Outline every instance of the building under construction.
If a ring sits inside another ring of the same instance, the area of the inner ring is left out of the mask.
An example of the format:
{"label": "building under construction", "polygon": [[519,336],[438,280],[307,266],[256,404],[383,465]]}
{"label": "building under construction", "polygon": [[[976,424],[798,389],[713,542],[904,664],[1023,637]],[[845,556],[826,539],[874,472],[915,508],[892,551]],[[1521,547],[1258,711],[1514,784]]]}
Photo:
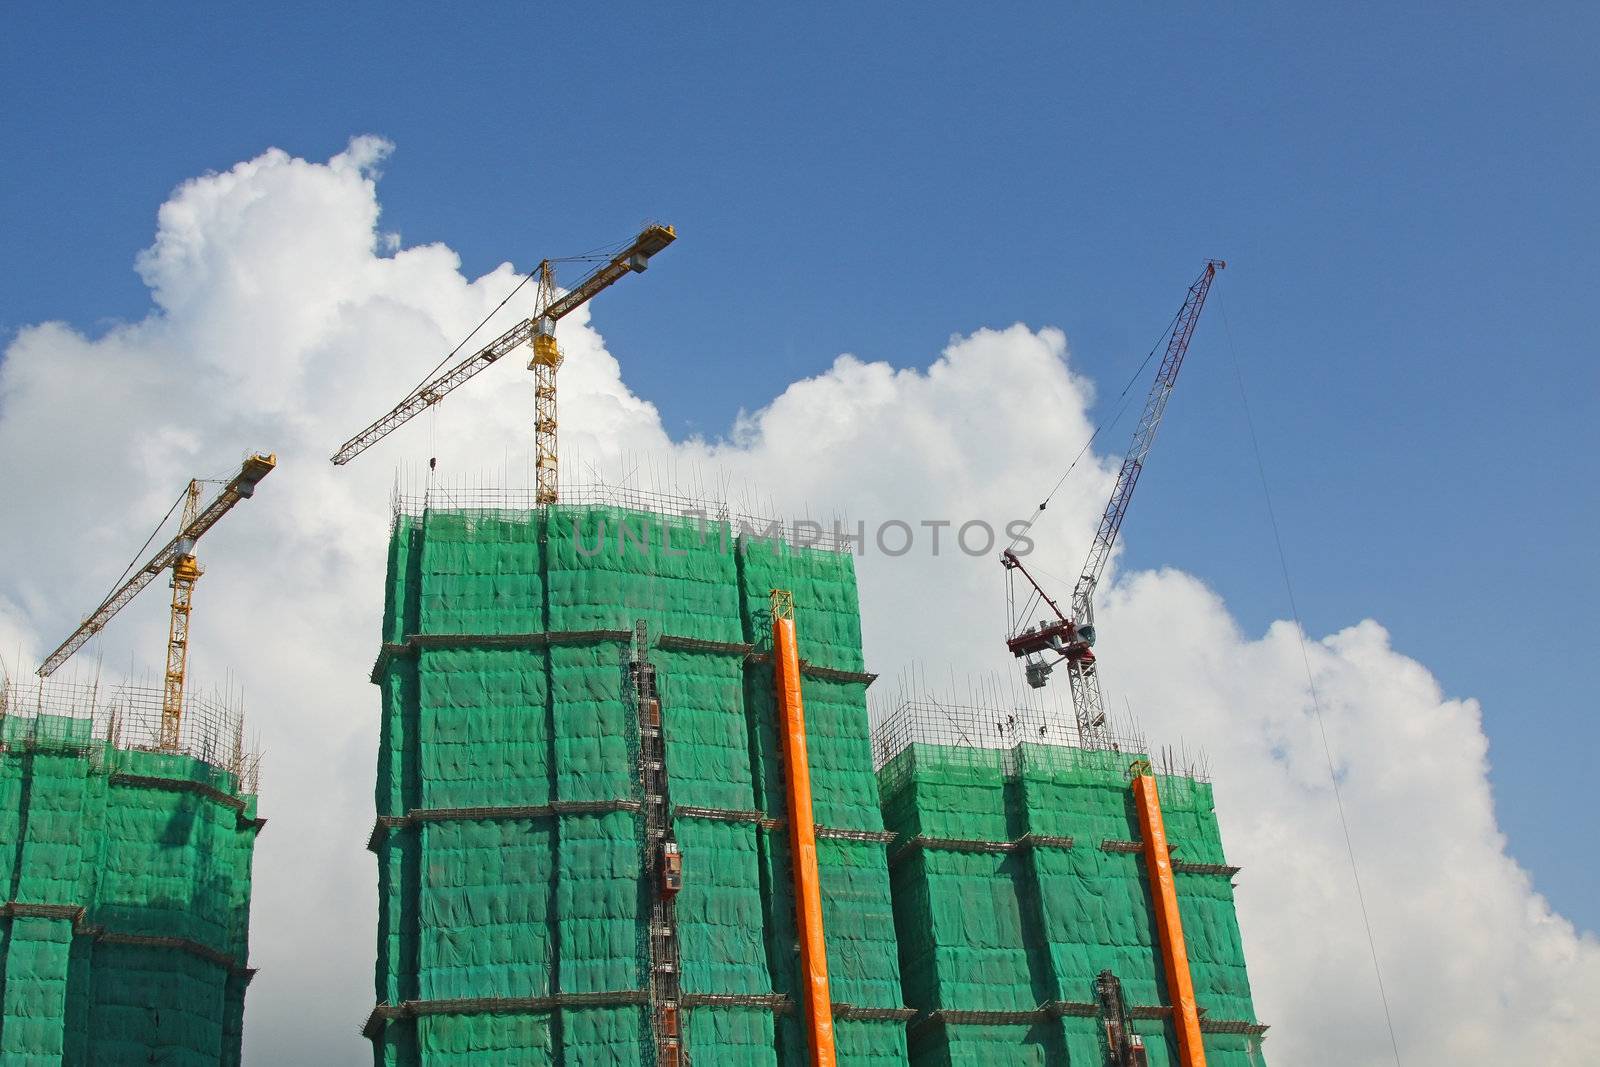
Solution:
{"label": "building under construction", "polygon": [[22,1065],[173,1064],[239,1064],[245,990],[253,973],[247,962],[252,849],[264,820],[256,817],[256,759],[243,748],[241,715],[223,701],[190,694],[177,736],[164,735],[163,690],[131,687],[7,681],[0,688],[0,882],[6,887],[0,911],[0,1063]]}
{"label": "building under construction", "polygon": [[[906,703],[881,724],[874,739],[885,822],[896,838],[889,853],[906,1003],[919,1010],[910,1031],[910,1060],[916,1064],[1049,1064],[1208,1063],[1218,1067],[1260,1065],[1263,1027],[1255,1018],[1233,901],[1234,868],[1224,858],[1209,782],[1176,760],[1151,769],[1138,739],[1113,739],[1105,749],[1068,744],[1062,718],[1034,712]],[[1171,973],[1177,956],[1184,960],[1182,976]],[[1165,864],[1152,852],[1162,837]],[[1193,1009],[1186,1033],[1183,1000]],[[1185,1043],[1202,1055],[1183,1058]]]}
{"label": "building under construction", "polygon": [[[0,900],[0,1062],[41,1066],[138,1063],[231,1064],[240,1061],[244,994],[252,973],[247,964],[252,861],[256,835],[265,821],[256,816],[257,758],[244,750],[242,714],[234,707],[187,691],[191,598],[203,570],[195,553],[197,543],[277,466],[274,454],[253,454],[205,501],[206,480],[192,479],[144,547],[157,541],[171,517],[179,516],[176,531],[152,556],[129,566],[111,592],[45,660],[29,685],[0,676],[0,875],[6,888]],[[163,684],[159,689],[58,683],[47,679],[164,573],[172,590]]]}
{"label": "building under construction", "polygon": [[905,1063],[905,1024],[886,848],[868,737],[858,615],[850,557],[750,539],[727,525],[576,501],[545,509],[401,508],[391,542],[384,643],[372,676],[384,694],[375,833],[380,889],[376,1008],[366,1027],[382,1064],[794,1063],[805,1047],[787,797],[772,656],[771,590],[788,589],[807,622],[799,631],[814,787],[806,817],[814,812],[836,1042],[845,1063]]}
{"label": "building under construction", "polygon": [[[1208,260],[1166,332],[1164,355],[1072,599],[1064,610],[1009,547],[1003,554],[1013,618],[1006,643],[1035,689],[1063,667],[1073,700],[1073,745],[1054,744],[1048,721],[1026,732],[931,734],[915,705],[896,710],[873,745],[852,555],[769,525],[640,495],[559,492],[556,322],[673,244],[676,230],[652,223],[564,293],[544,260],[533,314],[406,396],[331,456],[344,465],[497,361],[532,347],[536,487],[530,498],[428,496],[398,504],[392,529],[381,649],[371,675],[383,694],[373,849],[380,875],[375,1004],[365,1028],[380,1067],[492,1063],[658,1065],[1003,1064],[1228,1067],[1257,1064],[1263,1028],[1255,1019],[1209,785],[1188,774],[1157,775],[1140,749],[1111,737],[1095,656],[1094,596],[1221,260]],[[1015,726],[1014,708],[973,713]]]}
{"label": "building under construction", "polygon": [[390,544],[383,642],[371,676],[383,694],[374,833],[380,892],[376,1002],[365,1028],[379,1065],[660,1064],[1259,1064],[1262,1026],[1255,1020],[1210,785],[1185,774],[1155,776],[1128,747],[1080,748],[1027,728],[997,740],[930,734],[917,707],[904,707],[870,737],[853,556],[833,545],[796,546],[767,524],[684,517],[666,500],[576,492],[555,506],[502,498],[400,501]]}
{"label": "building under construction", "polygon": [[[342,466],[504,356],[532,347],[536,488],[527,500],[501,494],[398,501],[391,533],[381,645],[371,675],[382,704],[373,830],[379,897],[374,1006],[363,1028],[379,1067],[810,1065],[1259,1066],[1263,1027],[1255,1018],[1209,784],[1178,766],[1157,774],[1140,745],[1111,737],[1095,657],[1094,595],[1220,261],[1209,261],[1168,330],[1167,349],[1078,584],[1064,610],[1009,548],[1003,555],[1014,607],[1006,645],[1037,689],[1060,667],[1072,688],[1073,729],[1022,708],[952,709],[901,705],[871,737],[853,559],[848,546],[638,493],[558,493],[556,323],[676,241],[673,228],[651,223],[563,292],[543,260],[533,314],[408,395],[332,455]],[[0,992],[0,1059],[9,1065],[239,1062],[257,790],[236,714],[185,694],[196,542],[277,466],[265,453],[250,455],[207,504],[197,478],[173,506],[178,532],[116,587],[39,668],[47,678],[161,573],[173,589],[163,689],[0,689]]]}

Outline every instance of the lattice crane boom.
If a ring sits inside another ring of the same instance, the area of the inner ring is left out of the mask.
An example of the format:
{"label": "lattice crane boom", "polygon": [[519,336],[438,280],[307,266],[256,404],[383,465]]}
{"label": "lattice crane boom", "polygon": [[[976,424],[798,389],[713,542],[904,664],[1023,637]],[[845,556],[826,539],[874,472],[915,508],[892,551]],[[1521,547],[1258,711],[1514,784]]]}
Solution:
{"label": "lattice crane boom", "polygon": [[1189,289],[1169,337],[1168,345],[1117,478],[1113,492],[1101,519],[1095,539],[1073,593],[1071,614],[1080,624],[1093,622],[1093,594],[1108,562],[1145,460],[1151,449],[1216,271],[1226,267],[1225,261],[1208,260],[1202,274]]}
{"label": "lattice crane boom", "polygon": [[1001,557],[1006,570],[1019,572],[1056,617],[1008,637],[1008,646],[1016,657],[1025,658],[1028,682],[1035,687],[1042,687],[1054,666],[1066,661],[1081,742],[1090,748],[1110,743],[1095,655],[1094,594],[1112,553],[1145,460],[1151,450],[1216,272],[1227,265],[1221,260],[1208,260],[1202,274],[1190,287],[1170,332],[1165,352],[1084,565],[1075,584],[1068,613],[1062,611],[1009,549]]}
{"label": "lattice crane boom", "polygon": [[562,294],[556,291],[552,264],[548,259],[539,263],[539,295],[535,313],[431,381],[414,390],[401,403],[344,444],[331,457],[334,464],[343,465],[522,344],[530,344],[534,352],[529,365],[535,376],[535,417],[537,496],[539,503],[555,502],[558,461],[555,376],[563,358],[553,336],[556,322],[629,273],[646,270],[649,259],[675,240],[675,230],[671,226],[649,225],[627,247]]}
{"label": "lattice crane boom", "polygon": [[168,750],[177,746],[182,714],[187,657],[190,609],[194,584],[202,572],[194,552],[196,542],[239,502],[253,496],[257,484],[277,466],[275,454],[256,454],[247,458],[236,475],[203,508],[200,503],[202,482],[193,479],[185,489],[179,532],[117,587],[89,614],[72,634],[44,660],[37,673],[46,678],[108,624],[111,619],[161,572],[171,569],[173,594],[166,663],[160,745]]}

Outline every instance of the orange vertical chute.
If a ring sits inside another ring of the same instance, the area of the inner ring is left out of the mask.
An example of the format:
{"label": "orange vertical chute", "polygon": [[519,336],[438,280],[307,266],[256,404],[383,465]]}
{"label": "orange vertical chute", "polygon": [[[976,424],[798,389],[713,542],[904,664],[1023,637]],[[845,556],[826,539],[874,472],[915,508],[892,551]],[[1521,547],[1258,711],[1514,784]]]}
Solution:
{"label": "orange vertical chute", "polygon": [[1180,1067],[1205,1067],[1206,1061],[1195,998],[1156,780],[1152,773],[1135,773],[1132,787],[1138,810],[1145,858],[1153,899],[1159,944],[1178,1042]]}
{"label": "orange vertical chute", "polygon": [[809,1041],[811,1067],[836,1067],[836,1054],[814,827],[814,816],[792,597],[786,592],[774,590],[772,596],[774,680],[783,743],[792,873],[805,992],[803,1010]]}

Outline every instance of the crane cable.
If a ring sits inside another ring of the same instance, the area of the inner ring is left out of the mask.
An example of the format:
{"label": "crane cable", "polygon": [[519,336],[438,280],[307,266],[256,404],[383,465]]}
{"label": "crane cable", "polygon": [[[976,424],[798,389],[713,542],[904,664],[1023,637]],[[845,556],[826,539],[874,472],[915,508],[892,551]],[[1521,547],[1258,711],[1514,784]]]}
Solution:
{"label": "crane cable", "polygon": [[[1113,418],[1095,426],[1090,435],[1066,469],[1007,547],[1007,551],[1013,550],[1029,532],[1102,432],[1114,428],[1120,421],[1131,403],[1130,391],[1163,343],[1169,338],[1183,311],[1180,307],[1122,389],[1117,398],[1121,403]],[[1008,571],[1007,595],[1007,631],[1014,634],[1019,627],[1021,619],[1029,615],[1040,600],[1040,592],[1035,588],[1030,594],[1020,612],[1016,610],[1013,589],[1014,575]]]}
{"label": "crane cable", "polygon": [[157,526],[137,552],[131,561],[113,585],[112,590],[117,590],[133,571],[145,558],[145,552],[165,527],[168,521],[184,502],[188,492],[187,486]]}
{"label": "crane cable", "polygon": [[407,395],[403,403],[412,399],[434,380],[434,375],[462,350],[471,339],[497,314],[501,311],[524,285],[535,276],[539,269],[537,265],[521,279],[498,305],[491,311],[451,350],[437,363]]}
{"label": "crane cable", "polygon": [[621,242],[613,246],[600,247],[578,255],[545,260],[524,275],[499,304],[490,312],[449,352],[437,363],[407,395],[405,400],[412,399],[434,380],[434,375],[462,350],[473,337],[538,273],[543,263],[584,262],[601,260],[612,257],[623,248],[627,246],[627,242]]}
{"label": "crane cable", "polygon": [[1118,395],[1118,400],[1122,402],[1112,419],[1097,425],[1067,468],[1026,522],[1021,532],[1014,537],[1007,549],[1013,549],[1030,530],[1102,432],[1114,428],[1126,412],[1131,402],[1129,391],[1139,379],[1155,354],[1171,334],[1182,312],[1181,306]]}
{"label": "crane cable", "polygon": [[[183,503],[188,493],[187,486],[143,544],[137,551],[128,565],[111,586],[113,592],[119,589],[138,565],[145,560],[145,553],[156,538],[166,526],[167,522]],[[85,620],[106,604],[104,598]],[[97,631],[91,638],[99,636]]]}
{"label": "crane cable", "polygon": [[1376,942],[1360,877],[1359,868],[1326,727],[1319,694],[1310,661],[1305,632],[1298,609],[1286,556],[1260,449],[1228,318],[1223,302],[1219,300],[1241,404],[1255,458],[1264,501],[1273,535],[1291,615],[1299,642],[1302,660],[1348,857],[1352,876],[1395,1063],[1399,1067],[1401,1057],[1382,974]]}

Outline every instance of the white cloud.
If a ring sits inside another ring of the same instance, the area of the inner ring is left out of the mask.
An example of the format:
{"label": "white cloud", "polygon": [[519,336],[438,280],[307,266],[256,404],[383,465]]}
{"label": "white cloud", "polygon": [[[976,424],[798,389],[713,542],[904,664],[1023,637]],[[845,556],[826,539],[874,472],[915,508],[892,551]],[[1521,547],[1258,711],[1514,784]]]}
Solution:
{"label": "white cloud", "polygon": [[[374,171],[390,146],[361,137],[326,165],[276,151],[181,186],[161,209],[157,240],[137,265],[156,302],[150,316],[91,340],[58,323],[23,330],[0,365],[0,492],[14,518],[0,529],[0,646],[7,660],[46,651],[102,593],[188,476],[228,472],[246,449],[276,448],[281,470],[202,546],[208,572],[196,595],[194,672],[214,679],[231,669],[247,693],[268,756],[253,927],[258,976],[246,1012],[250,1062],[366,1063],[357,1027],[369,1008],[375,913],[375,866],[363,847],[370,821],[378,701],[365,676],[377,643],[388,502],[396,462],[415,470],[436,454],[445,479],[527,482],[532,384],[520,365],[496,368],[347,468],[326,460],[339,442],[387,408],[516,283],[511,264],[469,281],[446,246],[398,248],[380,230]],[[1378,623],[1363,621],[1309,645],[1407,1064],[1555,1060],[1600,1043],[1600,1022],[1580,1007],[1600,996],[1600,946],[1553,913],[1505,851],[1494,817],[1477,704],[1445,699],[1427,669],[1393,650]],[[1241,865],[1240,916],[1274,1063],[1384,1063],[1387,1045],[1294,629],[1280,623],[1259,639],[1240,632],[1219,596],[1179,571],[1130,574],[1105,592],[1102,614],[1107,681],[1133,702],[1151,736],[1204,745],[1212,756],[1229,855]],[[604,472],[655,455],[654,469],[767,493],[771,508],[822,518],[1004,521],[1026,515],[1041,480],[1013,462],[1018,454],[1052,457],[1043,469],[1062,468],[1086,436],[1088,384],[1071,373],[1061,332],[1016,327],[955,338],[925,371],[840,357],[825,374],[796,383],[717,442],[670,442],[654,407],[631,392],[583,311],[563,323],[562,446]],[[957,674],[1004,669],[999,569],[992,558],[918,552],[891,561],[874,552],[860,562],[869,664],[890,675],[913,659]],[[1062,491],[1034,561],[1055,574],[1073,574],[1112,477],[1106,457],[1093,458]],[[106,664],[155,664],[164,635],[163,598],[146,594],[100,640]],[[515,302],[488,330],[504,329],[526,302]]]}
{"label": "white cloud", "polygon": [[[1385,629],[1368,619],[1309,645],[1309,654],[1353,838],[1402,1053],[1407,1064],[1542,1062],[1600,1042],[1600,1022],[1580,1007],[1600,991],[1600,944],[1554,913],[1505,851],[1487,779],[1487,746],[1476,701],[1446,699],[1427,668],[1391,649]],[[1241,918],[1259,1009],[1276,1027],[1268,1048],[1280,1062],[1384,1063],[1390,1055],[1322,744],[1312,713],[1296,628],[1279,622],[1259,641],[1240,636],[1221,599],[1191,576],[1171,571],[1134,575],[1115,591],[1101,616],[1108,619],[1106,652],[1153,734],[1203,741],[1211,754],[1225,842],[1245,871],[1239,879]]]}

